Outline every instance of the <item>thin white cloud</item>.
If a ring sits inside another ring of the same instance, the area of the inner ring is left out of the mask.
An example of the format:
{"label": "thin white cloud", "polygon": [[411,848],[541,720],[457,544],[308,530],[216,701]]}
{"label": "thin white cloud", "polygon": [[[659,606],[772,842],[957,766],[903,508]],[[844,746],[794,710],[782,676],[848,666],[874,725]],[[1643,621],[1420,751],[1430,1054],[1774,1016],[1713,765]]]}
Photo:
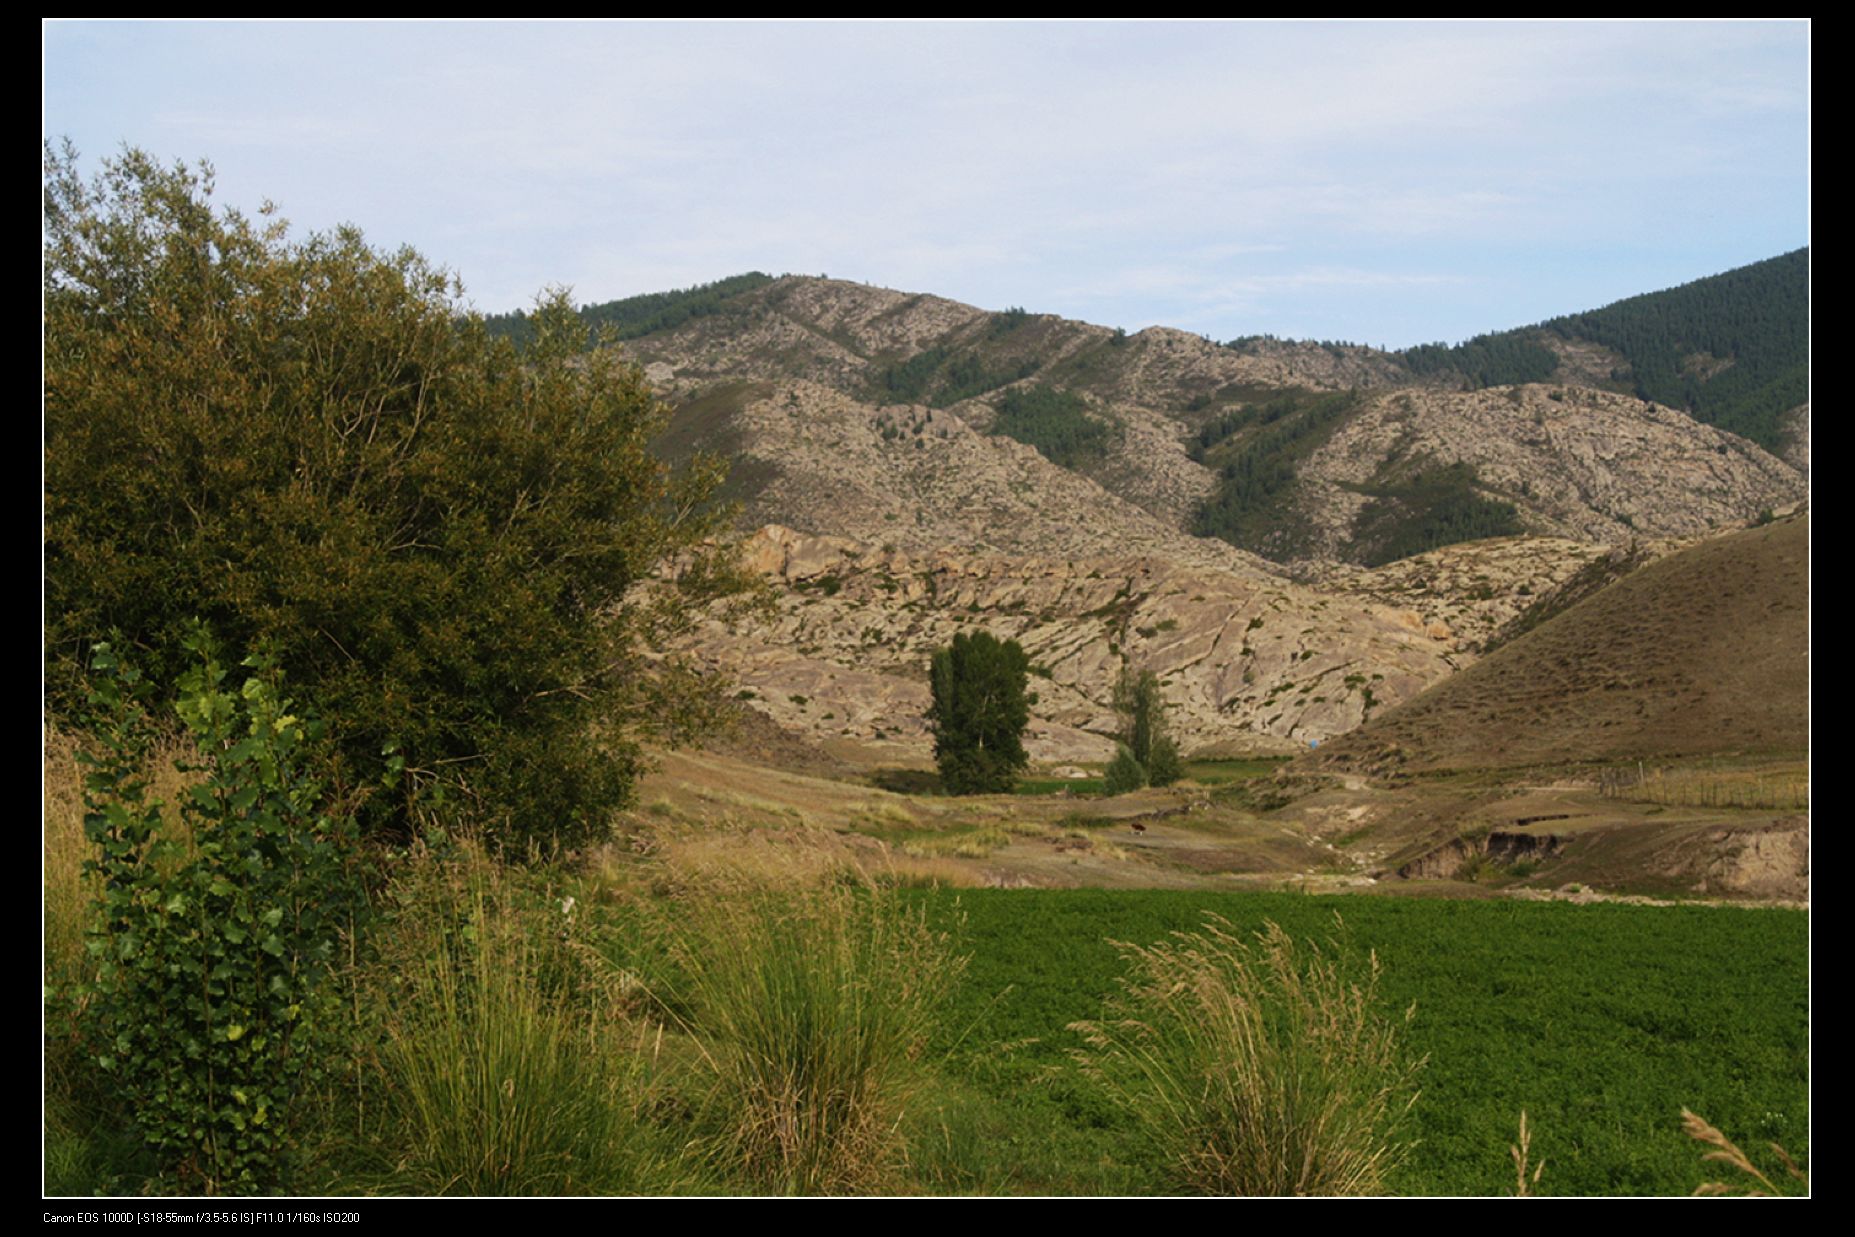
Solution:
{"label": "thin white cloud", "polygon": [[[310,227],[352,219],[380,244],[412,243],[458,269],[486,307],[525,302],[543,284],[570,283],[597,299],[758,269],[826,270],[987,303],[1193,325],[1219,305],[1292,318],[1381,314],[1381,333],[1431,339],[1456,325],[1399,319],[1438,311],[1449,288],[1540,289],[1613,274],[1636,254],[1718,269],[1807,239],[1808,25],[1793,22],[1467,23],[51,23],[45,25],[45,126],[94,156],[130,140],[164,157],[211,155],[226,199],[247,205],[266,195]],[[1532,311],[1516,299],[1472,306],[1500,322]]]}

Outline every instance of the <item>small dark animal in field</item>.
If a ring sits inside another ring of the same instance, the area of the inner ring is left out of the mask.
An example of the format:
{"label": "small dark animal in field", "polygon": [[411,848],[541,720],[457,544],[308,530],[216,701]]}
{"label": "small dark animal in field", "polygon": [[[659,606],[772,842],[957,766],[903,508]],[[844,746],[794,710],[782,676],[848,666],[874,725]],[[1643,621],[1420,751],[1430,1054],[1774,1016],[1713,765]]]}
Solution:
{"label": "small dark animal in field", "polygon": [[1143,834],[1147,831],[1145,824],[1135,821],[1132,825],[1132,830],[1137,834]]}

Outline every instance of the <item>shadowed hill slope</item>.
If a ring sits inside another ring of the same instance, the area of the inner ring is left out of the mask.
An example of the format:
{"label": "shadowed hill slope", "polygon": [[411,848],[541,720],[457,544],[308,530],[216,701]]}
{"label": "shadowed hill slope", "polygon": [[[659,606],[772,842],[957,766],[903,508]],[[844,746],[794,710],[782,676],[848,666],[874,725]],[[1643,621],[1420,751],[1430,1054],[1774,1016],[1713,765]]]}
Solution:
{"label": "shadowed hill slope", "polygon": [[1421,695],[1382,715],[1320,752],[1321,764],[1381,771],[1460,768],[1735,752],[1798,752],[1808,748],[1808,519],[1806,515],[1703,542],[1640,569]]}

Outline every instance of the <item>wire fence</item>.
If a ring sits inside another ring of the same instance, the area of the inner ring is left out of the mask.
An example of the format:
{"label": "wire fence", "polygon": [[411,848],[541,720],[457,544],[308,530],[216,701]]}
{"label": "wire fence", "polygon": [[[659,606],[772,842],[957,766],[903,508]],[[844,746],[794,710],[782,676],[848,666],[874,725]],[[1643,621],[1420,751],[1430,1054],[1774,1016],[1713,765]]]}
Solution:
{"label": "wire fence", "polygon": [[1662,766],[1641,763],[1602,770],[1599,790],[1607,798],[1672,806],[1782,810],[1807,810],[1809,806],[1809,767],[1793,763],[1755,766],[1725,761]]}

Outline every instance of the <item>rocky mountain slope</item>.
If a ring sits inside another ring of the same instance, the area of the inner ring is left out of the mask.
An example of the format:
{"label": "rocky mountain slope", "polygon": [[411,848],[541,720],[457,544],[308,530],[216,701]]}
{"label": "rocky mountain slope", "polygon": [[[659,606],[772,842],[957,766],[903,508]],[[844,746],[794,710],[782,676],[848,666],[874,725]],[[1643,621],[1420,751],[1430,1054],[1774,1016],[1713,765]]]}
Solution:
{"label": "rocky mountain slope", "polygon": [[[1482,650],[1594,586],[1677,545],[1791,509],[1808,495],[1804,472],[1743,439],[1632,395],[1560,381],[1463,390],[1459,374],[1416,375],[1405,357],[1362,348],[1253,339],[1226,345],[1159,327],[1133,335],[1019,310],[992,313],[939,298],[822,279],[758,277],[690,312],[639,320],[625,346],[677,410],[658,447],[673,458],[703,449],[728,455],[753,559],[777,586],[777,616],[736,628],[706,619],[693,646],[767,718],[807,740],[925,759],[926,664],[932,650],[973,624],[1022,641],[1042,671],[1031,750],[1041,760],[1103,759],[1110,751],[1110,687],[1123,664],[1160,672],[1187,749],[1292,750],[1342,734],[1473,663]],[[1555,373],[1601,375],[1617,358],[1573,339],[1559,339]],[[1207,511],[1239,512],[1209,538]]]}
{"label": "rocky mountain slope", "polygon": [[1799,502],[1807,496],[1807,483],[1799,470],[1735,435],[1699,423],[1682,413],[1627,396],[1589,388],[1534,384],[1463,393],[1418,389],[1376,395],[1307,458],[1295,499],[1320,532],[1320,557],[1341,557],[1373,492],[1420,469],[1461,463],[1473,469],[1478,491],[1513,505],[1529,533],[1617,545],[1636,537],[1694,537],[1748,522],[1766,510]]}
{"label": "rocky mountain slope", "polygon": [[[1291,752],[1346,731],[1473,661],[1477,642],[1572,575],[1596,553],[1588,546],[1523,541],[1451,548],[1411,561],[1397,574],[1361,572],[1340,587],[1313,587],[1209,557],[1193,562],[1146,554],[1040,557],[943,549],[924,551],[766,526],[747,540],[748,564],[775,582],[775,614],[733,625],[713,616],[691,633],[688,649],[738,684],[745,700],[785,728],[817,742],[919,761],[932,744],[925,727],[928,657],[960,631],[978,627],[1024,644],[1036,668],[1034,719],[1028,746],[1039,761],[1103,760],[1112,755],[1112,687],[1124,663],[1159,673],[1175,730],[1189,751]],[[1481,600],[1454,600],[1470,579],[1483,581]]]}
{"label": "rocky mountain slope", "polygon": [[[825,449],[856,448],[827,469],[858,496],[894,492],[895,475],[942,462],[919,455],[921,435],[960,438],[959,469],[990,474],[980,488],[1032,484],[1011,451],[967,450],[971,434],[1004,444],[999,409],[1013,392],[1054,393],[1069,401],[1064,415],[1100,426],[1107,446],[1065,468],[1177,532],[1215,532],[1279,560],[1313,557],[1375,561],[1357,523],[1370,508],[1379,527],[1423,521],[1400,487],[1425,470],[1455,465],[1476,502],[1512,507],[1512,520],[1494,530],[1601,541],[1697,535],[1803,499],[1808,483],[1798,467],[1675,410],[1597,388],[1535,384],[1460,392],[1416,381],[1394,355],[1365,349],[1259,340],[1228,346],[1158,327],[1132,336],[1020,310],[994,314],[946,300],[830,280],[786,277],[729,299],[716,311],[626,344],[668,396],[689,410],[676,435],[688,445],[717,446],[742,458],[748,489],[761,476],[808,470]],[[1288,484],[1261,497],[1254,536],[1233,535],[1201,513],[1239,463],[1243,470],[1292,469]],[[1278,425],[1267,403],[1284,392],[1364,391],[1339,417],[1291,434],[1300,410]],[[794,498],[790,484],[751,512],[753,518],[832,532],[779,505]],[[976,520],[947,519],[941,544],[967,544]],[[1062,544],[1023,545],[1040,534],[1021,522],[1010,534],[1025,551],[1071,552]],[[916,503],[914,521],[926,530],[951,512]],[[1075,488],[1046,471],[1038,481],[1058,492]],[[1193,443],[1234,424],[1208,452]],[[1308,529],[1299,536],[1280,535],[1289,522]]]}

